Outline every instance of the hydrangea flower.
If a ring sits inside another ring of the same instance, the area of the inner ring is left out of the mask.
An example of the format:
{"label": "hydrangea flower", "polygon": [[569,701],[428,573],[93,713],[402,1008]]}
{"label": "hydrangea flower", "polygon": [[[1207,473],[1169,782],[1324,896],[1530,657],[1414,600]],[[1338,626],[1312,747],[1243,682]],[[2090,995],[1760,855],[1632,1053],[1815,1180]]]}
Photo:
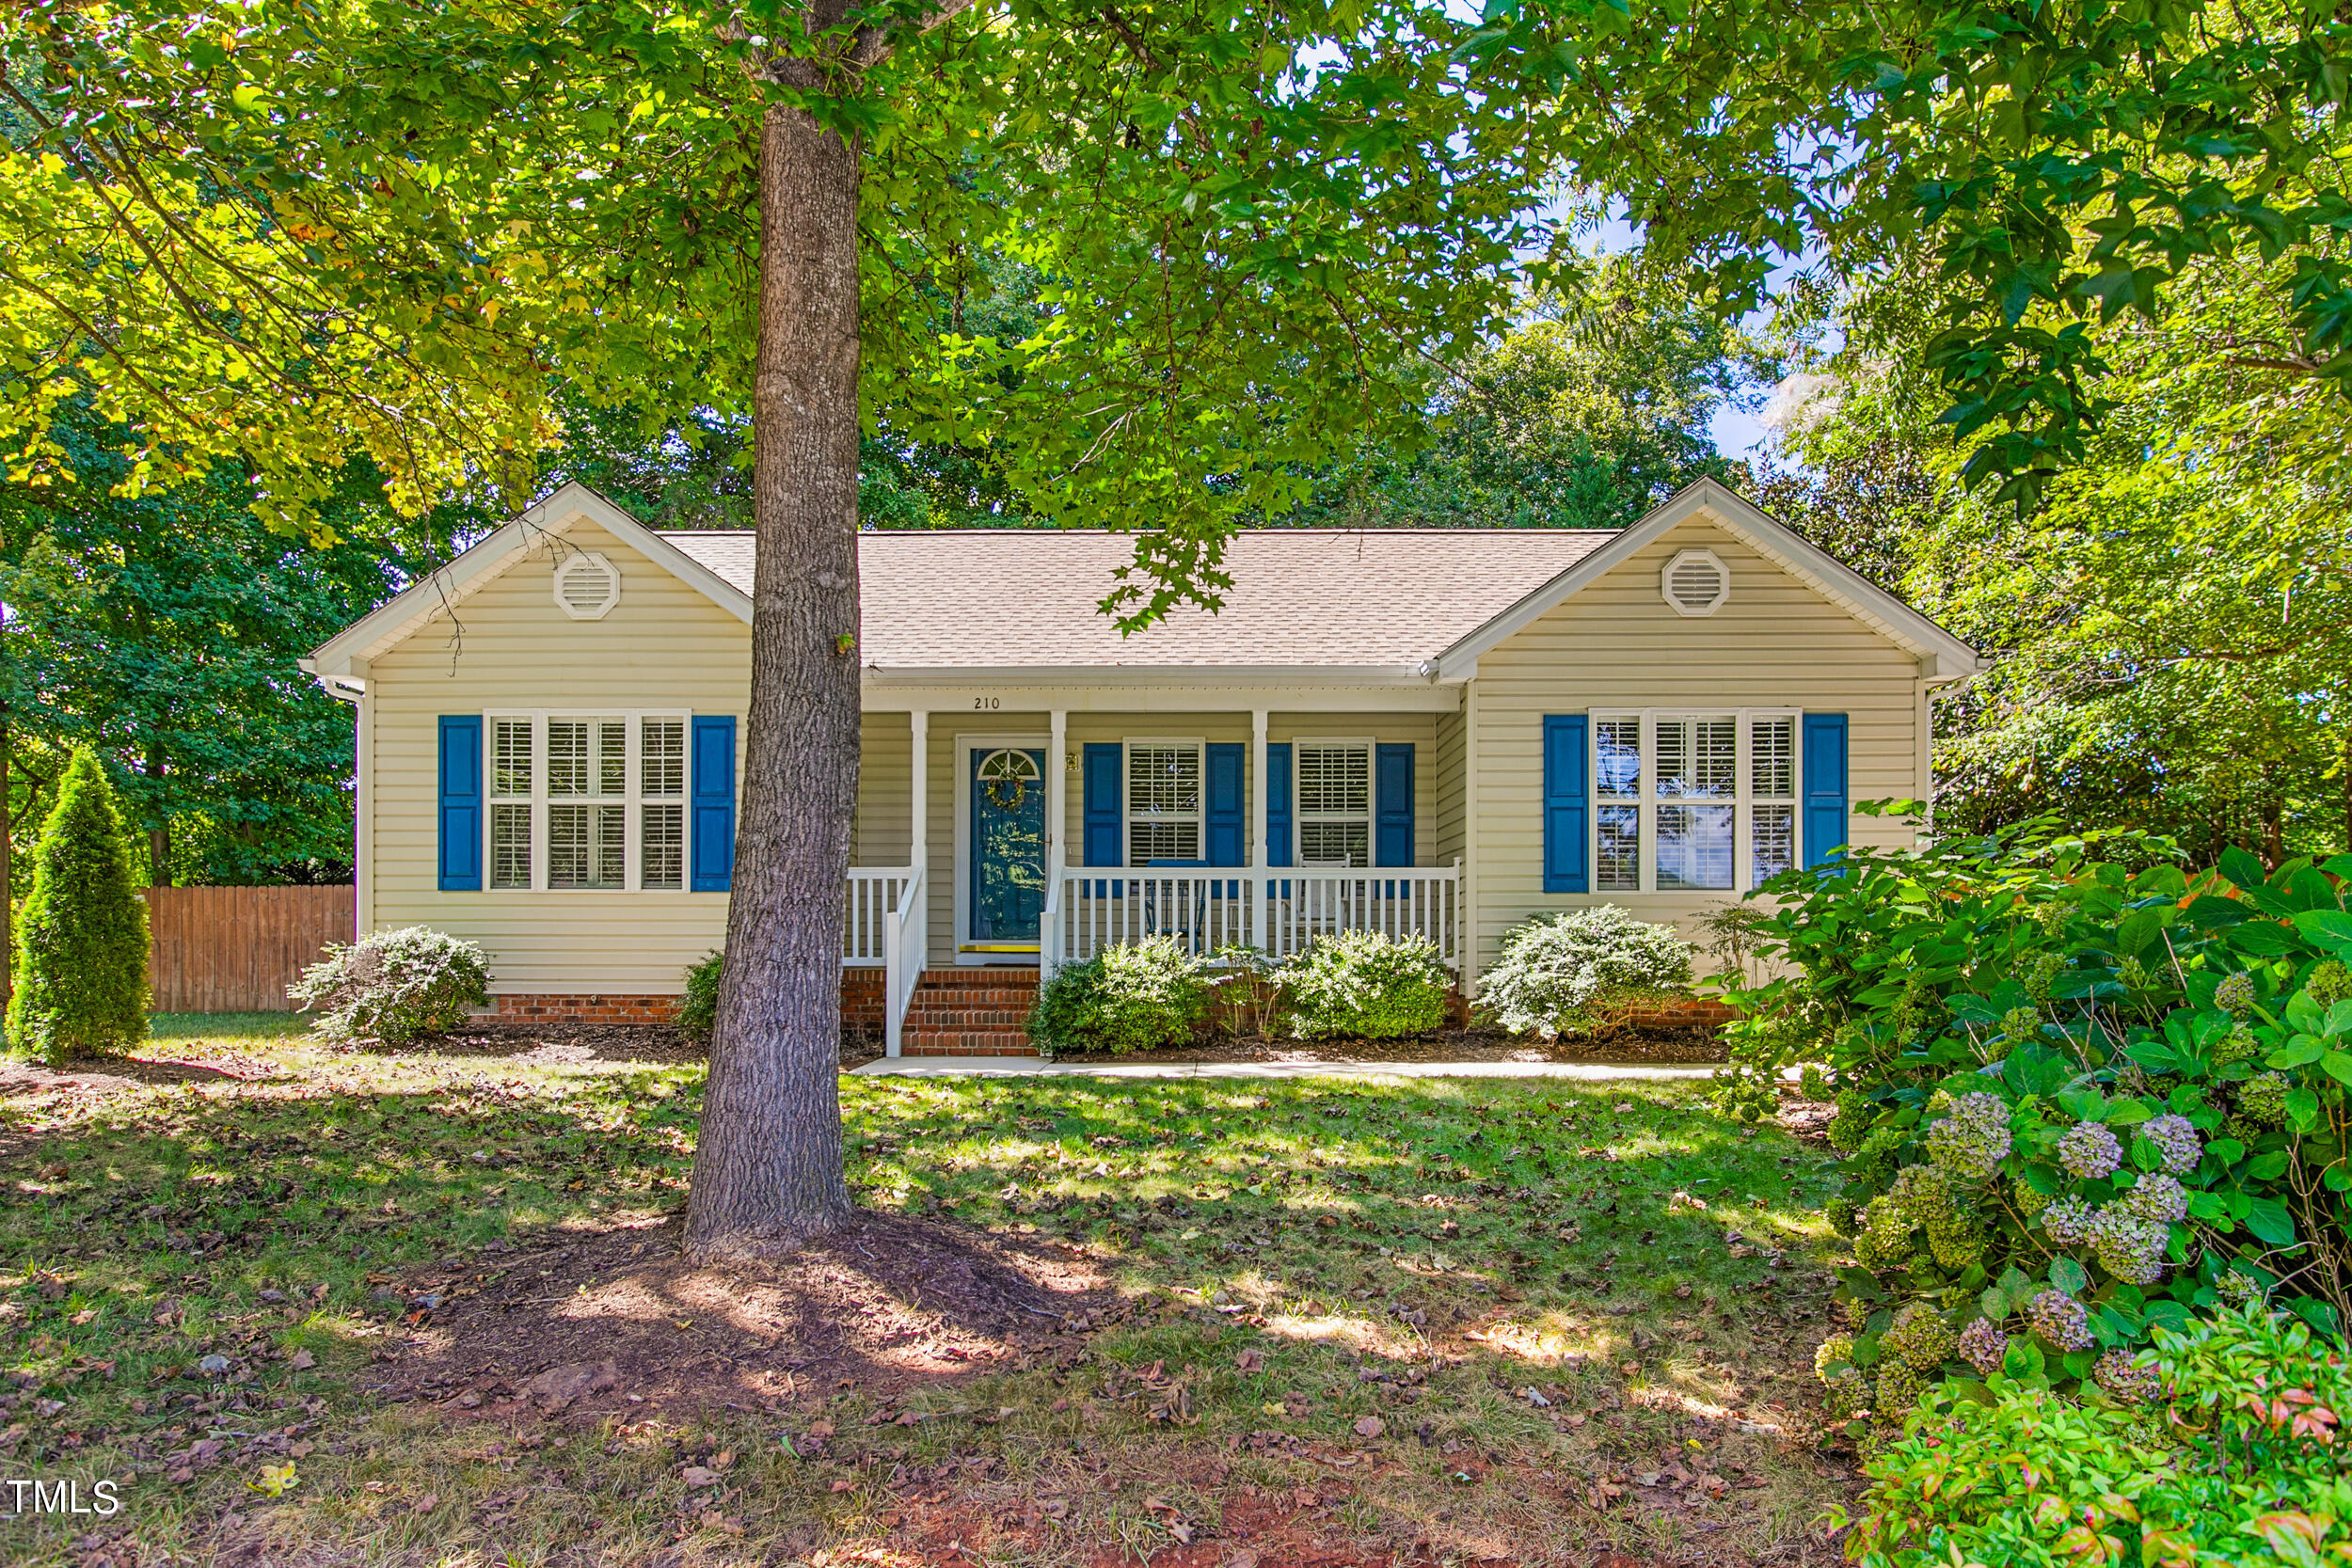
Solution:
{"label": "hydrangea flower", "polygon": [[1926,1384],[1920,1373],[1910,1365],[1900,1360],[1889,1360],[1881,1366],[1871,1402],[1872,1413],[1883,1421],[1899,1421],[1917,1403]]}
{"label": "hydrangea flower", "polygon": [[2242,1017],[2252,1009],[2254,999],[2254,986],[2252,976],[2245,972],[2237,972],[2223,977],[2217,987],[2214,997],[2215,1006],[2234,1017]]}
{"label": "hydrangea flower", "polygon": [[2183,1175],[2194,1170],[2201,1158],[2202,1147],[2200,1135],[2187,1117],[2173,1113],[2153,1117],[2139,1129],[2139,1133],[2156,1145],[2163,1157],[2163,1171],[2173,1176]]}
{"label": "hydrangea flower", "polygon": [[2057,1290],[2048,1290],[2036,1296],[2026,1309],[2027,1320],[2034,1331],[2063,1351],[2088,1350],[2094,1343],[2085,1308],[2071,1297]]}
{"label": "hydrangea flower", "polygon": [[1955,1335],[1940,1312],[1928,1303],[1915,1301],[1899,1309],[1882,1337],[1882,1352],[1924,1373],[1938,1368],[1951,1355],[1956,1343]]}
{"label": "hydrangea flower", "polygon": [[1834,1420],[1844,1420],[1851,1418],[1863,1407],[1867,1385],[1866,1375],[1861,1370],[1848,1365],[1825,1379],[1824,1411]]}
{"label": "hydrangea flower", "polygon": [[2065,1246],[2080,1244],[2090,1239],[2093,1214],[2090,1206],[2078,1196],[2067,1196],[2050,1201],[2040,1216],[2042,1228],[2052,1241]]}
{"label": "hydrangea flower", "polygon": [[2121,1200],[2121,1207],[2133,1216],[2149,1224],[2168,1226],[2185,1217],[2188,1204],[2188,1193],[2175,1178],[2158,1172],[2140,1175],[2136,1184]]}
{"label": "hydrangea flower", "polygon": [[2006,1354],[2010,1337],[1990,1320],[1979,1318],[1968,1324],[1960,1334],[1957,1345],[1959,1355],[1988,1376],[2001,1367]]}
{"label": "hydrangea flower", "polygon": [[1817,1375],[1825,1383],[1832,1381],[1831,1368],[1850,1362],[1854,1349],[1854,1340],[1851,1335],[1837,1334],[1829,1337],[1817,1350],[1814,1360]]}
{"label": "hydrangea flower", "polygon": [[2093,1366],[2092,1380],[2119,1403],[2140,1404],[2151,1402],[2160,1390],[2160,1376],[2155,1367],[2136,1365],[2132,1352],[2117,1348],[2105,1353]]}
{"label": "hydrangea flower", "polygon": [[2217,1291],[2225,1307],[2241,1309],[2260,1303],[2265,1298],[2259,1283],[2243,1272],[2233,1269],[2221,1274],[2215,1282]]}
{"label": "hydrangea flower", "polygon": [[2276,1129],[2283,1126],[2286,1118],[2285,1100],[2292,1085],[2284,1073],[2264,1072],[2246,1081],[2238,1090],[2238,1109],[2244,1119],[2257,1128]]}
{"label": "hydrangea flower", "polygon": [[2160,1281],[2165,1272],[2165,1252],[2169,1240],[2169,1226],[2151,1223],[2131,1212],[2127,1205],[2120,1202],[2102,1207],[2093,1217],[2091,1240],[2100,1265],[2118,1278],[2139,1286]]}
{"label": "hydrangea flower", "polygon": [[1977,1092],[1963,1095],[1954,1100],[1947,1117],[1930,1125],[1924,1137],[1930,1162],[1966,1180],[1980,1181],[1990,1178],[2010,1152],[2012,1139],[2009,1125],[2009,1106],[1995,1094]]}
{"label": "hydrangea flower", "polygon": [[2115,1133],[2103,1123],[2084,1120],[2066,1132],[2059,1141],[2058,1152],[2060,1164],[2076,1177],[2088,1180],[2107,1177],[2122,1165],[2122,1148]]}
{"label": "hydrangea flower", "polygon": [[2042,1213],[2053,1201],[2052,1195],[2043,1194],[2021,1178],[2012,1184],[2012,1198],[2017,1209],[2028,1218]]}
{"label": "hydrangea flower", "polygon": [[1890,1196],[1874,1198],[1865,1209],[1863,1226],[1855,1240],[1856,1259],[1863,1267],[1876,1271],[1891,1267],[1907,1257],[1912,1223]]}

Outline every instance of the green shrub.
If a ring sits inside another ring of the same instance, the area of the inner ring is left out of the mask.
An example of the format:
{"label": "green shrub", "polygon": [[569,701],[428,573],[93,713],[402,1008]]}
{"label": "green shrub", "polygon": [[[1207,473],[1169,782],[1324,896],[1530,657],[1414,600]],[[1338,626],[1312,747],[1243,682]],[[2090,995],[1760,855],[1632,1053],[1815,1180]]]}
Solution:
{"label": "green shrub", "polygon": [[686,970],[684,990],[676,1018],[677,1029],[691,1039],[707,1042],[713,1033],[723,962],[723,953],[713,952]]}
{"label": "green shrub", "polygon": [[[1733,994],[1745,1016],[1732,1027],[1735,1084],[1803,1060],[1827,1065],[1814,1082],[1836,1099],[1828,1139],[1845,1155],[1841,1210],[1852,1215],[1856,1261],[1838,1291],[1860,1316],[1851,1368],[1877,1371],[1877,1341],[1907,1302],[1933,1301],[1963,1337],[2027,1336],[2049,1356],[2055,1384],[2078,1387],[2104,1359],[2227,1306],[2260,1298],[2340,1333],[2352,1283],[2346,1128],[2352,1124],[2352,923],[2340,899],[2352,857],[2265,870],[2241,850],[2194,878],[2159,860],[2169,847],[2136,833],[2110,836],[2140,870],[2094,859],[2095,841],[2029,826],[1912,850],[1852,850],[1833,865],[1779,878],[1763,953],[1796,972]],[[1902,1412],[1883,1396],[1873,1406],[1883,1421]]]}
{"label": "green shrub", "polygon": [[463,1027],[471,1008],[487,1006],[489,975],[483,952],[475,943],[420,926],[369,934],[353,944],[334,944],[288,989],[288,995],[307,1007],[326,1008],[312,1027],[323,1037],[340,1042],[365,1038],[391,1045]]}
{"label": "green shrub", "polygon": [[1616,905],[1604,905],[1538,914],[1505,932],[1496,963],[1480,976],[1479,1014],[1513,1032],[1552,1036],[1597,1031],[1617,1022],[1629,1006],[1682,990],[1691,978],[1692,948],[1669,926],[1643,923]]}
{"label": "green shrub", "polygon": [[73,1055],[125,1048],[147,1038],[150,997],[148,921],[115,793],[94,753],[86,748],[74,752],[35,847],[32,884],[19,922],[19,948],[6,1033],[15,1048],[56,1063]]}
{"label": "green shrub", "polygon": [[1949,1568],[1953,1564],[2049,1568],[2125,1563],[2249,1568],[2352,1560],[2352,1483],[2345,1479],[2346,1445],[2333,1441],[2333,1418],[2352,1399],[2344,1361],[2300,1323],[2254,1311],[2227,1312],[2179,1334],[2159,1328],[2156,1350],[2111,1365],[2112,1383],[2083,1403],[2052,1398],[2039,1351],[2017,1344],[1980,1386],[1946,1383],[1866,1466],[1870,1484],[1847,1555],[1867,1568]]}
{"label": "green shrub", "polygon": [[1299,1038],[1334,1037],[1391,1038],[1427,1033],[1443,1026],[1447,1014],[1447,979],[1435,944],[1423,938],[1396,939],[1380,932],[1358,930],[1322,938],[1280,967],[1280,981],[1292,1012],[1291,1032]]}
{"label": "green shrub", "polygon": [[1208,993],[1196,963],[1172,936],[1157,936],[1134,944],[1105,947],[1094,958],[1062,967],[1041,989],[1025,1026],[1033,1043],[1045,1054],[1096,1050],[1121,1054],[1188,1042],[1206,1013]]}

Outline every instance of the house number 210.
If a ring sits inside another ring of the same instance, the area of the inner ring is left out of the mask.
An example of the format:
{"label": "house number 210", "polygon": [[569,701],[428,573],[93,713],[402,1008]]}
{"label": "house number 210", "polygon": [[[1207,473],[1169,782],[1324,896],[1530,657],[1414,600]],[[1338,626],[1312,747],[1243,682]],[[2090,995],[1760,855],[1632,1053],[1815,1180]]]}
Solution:
{"label": "house number 210", "polygon": [[1001,705],[998,697],[976,697],[974,704],[975,710],[998,710]]}

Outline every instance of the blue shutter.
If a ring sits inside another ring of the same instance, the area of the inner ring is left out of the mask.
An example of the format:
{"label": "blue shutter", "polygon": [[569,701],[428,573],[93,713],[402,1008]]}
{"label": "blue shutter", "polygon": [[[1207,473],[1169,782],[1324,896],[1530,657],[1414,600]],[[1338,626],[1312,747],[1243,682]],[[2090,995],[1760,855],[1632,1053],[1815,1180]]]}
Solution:
{"label": "blue shutter", "polygon": [[1084,859],[1088,865],[1123,865],[1122,782],[1123,748],[1120,743],[1088,743],[1084,749],[1083,778]]}
{"label": "blue shutter", "polygon": [[438,886],[441,891],[481,891],[484,848],[483,782],[484,752],[482,719],[479,715],[441,716],[438,721]]}
{"label": "blue shutter", "polygon": [[1589,891],[1588,870],[1589,814],[1588,720],[1584,714],[1546,716],[1543,724],[1544,816],[1544,892],[1583,894]]}
{"label": "blue shutter", "polygon": [[1289,866],[1293,864],[1293,746],[1289,743],[1271,743],[1266,748],[1267,860],[1269,866]]}
{"label": "blue shutter", "polygon": [[1415,749],[1411,743],[1382,743],[1375,748],[1375,864],[1409,867],[1415,863],[1414,777]]}
{"label": "blue shutter", "polygon": [[736,803],[736,722],[732,716],[697,716],[691,721],[691,851],[690,887],[693,892],[730,891],[735,850]]}
{"label": "blue shutter", "polygon": [[1848,715],[1841,713],[1806,713],[1803,720],[1804,863],[1809,866],[1823,863],[1848,840]]}
{"label": "blue shutter", "polygon": [[1246,820],[1244,782],[1247,747],[1241,743],[1214,743],[1206,746],[1205,860],[1209,865],[1237,866],[1245,863]]}

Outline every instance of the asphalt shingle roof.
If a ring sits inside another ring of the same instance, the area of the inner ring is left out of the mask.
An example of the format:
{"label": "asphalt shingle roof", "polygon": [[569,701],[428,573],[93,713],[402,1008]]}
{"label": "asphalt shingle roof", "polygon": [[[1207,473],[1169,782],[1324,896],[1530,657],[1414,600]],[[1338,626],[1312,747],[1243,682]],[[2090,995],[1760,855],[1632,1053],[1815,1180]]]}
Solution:
{"label": "asphalt shingle roof", "polygon": [[[1609,541],[1607,531],[1528,530],[1244,531],[1230,543],[1223,564],[1233,583],[1218,614],[1182,609],[1158,625],[1125,639],[1095,606],[1119,585],[1112,572],[1133,559],[1133,539],[1101,531],[1007,530],[866,532],[860,535],[863,663],[886,669],[1025,666],[1409,666],[1435,656]],[[661,537],[746,594],[753,587],[753,535],[744,531],[666,531]]]}

